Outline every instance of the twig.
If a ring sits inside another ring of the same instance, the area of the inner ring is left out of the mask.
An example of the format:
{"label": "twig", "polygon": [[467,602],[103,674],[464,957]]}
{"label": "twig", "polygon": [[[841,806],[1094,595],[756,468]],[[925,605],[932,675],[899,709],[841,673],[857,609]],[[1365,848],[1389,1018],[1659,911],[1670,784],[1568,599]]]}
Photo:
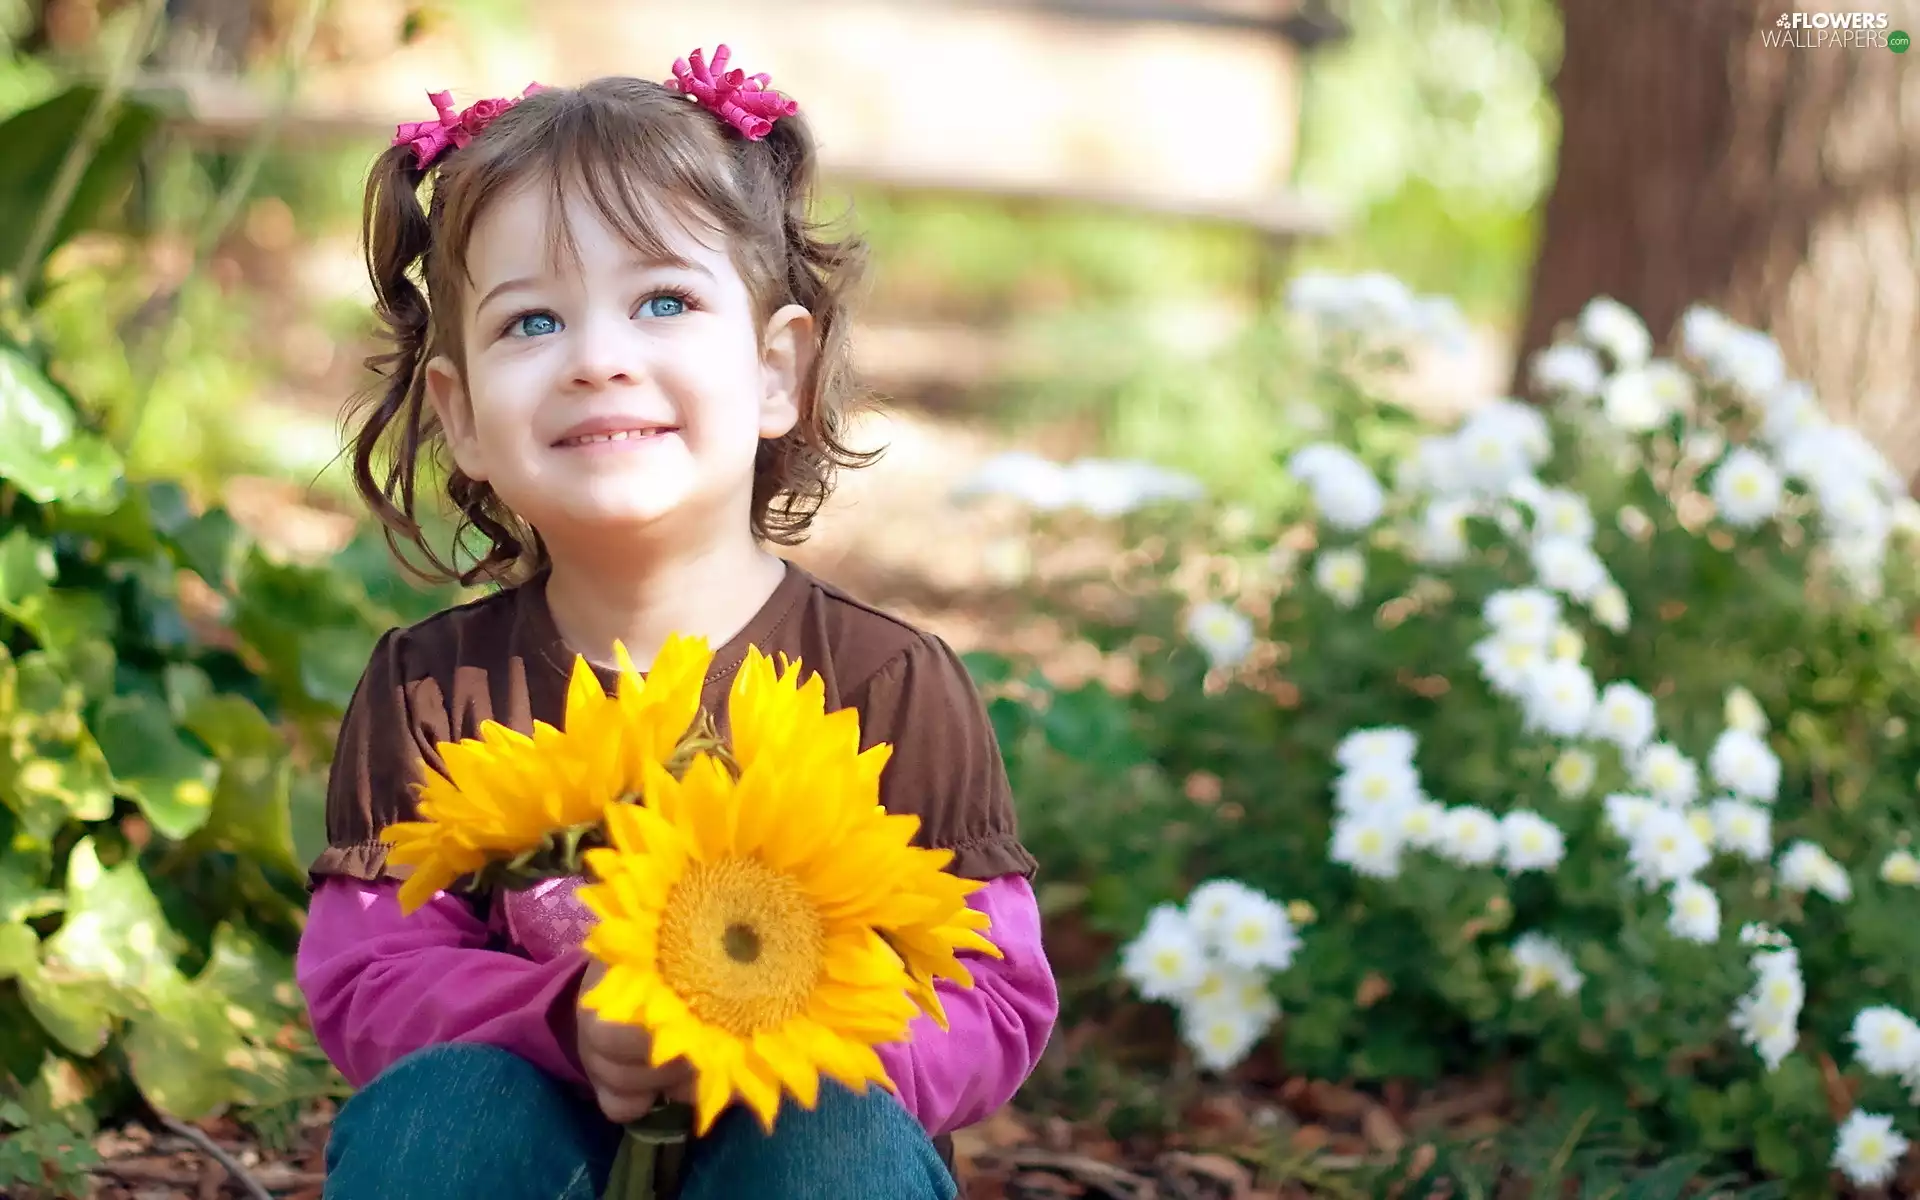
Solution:
{"label": "twig", "polygon": [[232,1178],[255,1200],[273,1200],[273,1196],[241,1163],[202,1131],[161,1112],[158,1117],[163,1126],[173,1133],[188,1140],[223,1166]]}
{"label": "twig", "polygon": [[134,32],[120,58],[114,63],[88,111],[78,135],[69,146],[52,185],[43,201],[13,274],[19,296],[23,298],[29,290],[40,259],[47,250],[119,106],[119,102],[140,61],[144,57],[166,7],[166,0],[144,0]]}
{"label": "twig", "polygon": [[200,227],[190,262],[182,277],[143,303],[136,324],[152,317],[160,322],[159,330],[149,330],[143,339],[135,366],[134,407],[117,442],[122,453],[131,454],[160,374],[165,369],[168,348],[178,324],[176,299],[197,274],[235,220],[294,100],[301,66],[328,0],[306,0],[287,41],[274,111],[254,130],[238,168],[225,184]]}

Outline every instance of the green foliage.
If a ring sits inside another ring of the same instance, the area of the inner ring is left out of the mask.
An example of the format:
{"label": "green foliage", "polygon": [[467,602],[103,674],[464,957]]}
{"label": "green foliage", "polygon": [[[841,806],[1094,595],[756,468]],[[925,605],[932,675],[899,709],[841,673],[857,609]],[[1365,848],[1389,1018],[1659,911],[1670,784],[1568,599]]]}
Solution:
{"label": "green foliage", "polygon": [[[305,908],[305,866],[324,837],[320,801],[332,730],[378,633],[446,597],[407,589],[368,535],[324,568],[287,563],[252,541],[223,509],[199,505],[175,482],[134,478],[100,433],[99,410],[83,407],[56,379],[73,378],[72,363],[50,358],[42,311],[10,312],[0,328],[0,1101],[0,1120],[22,1132],[6,1137],[0,1179],[59,1185],[84,1168],[85,1143],[69,1135],[134,1099],[187,1120],[230,1108],[271,1112],[341,1086],[307,1031],[289,960]],[[11,159],[0,173],[0,211],[33,213],[19,190],[43,187]]]}
{"label": "green foliage", "polygon": [[[49,192],[87,112],[96,101],[99,89],[88,84],[69,88],[0,122],[0,144],[8,148],[0,163],[0,271],[10,271],[20,265],[35,270],[40,264],[19,262],[34,229],[41,201]],[[128,183],[140,154],[158,123],[157,113],[143,106],[124,103],[88,165],[48,248],[97,223],[101,211]]]}
{"label": "green foliage", "polygon": [[[1406,468],[1408,439],[1349,439],[1376,474],[1407,481],[1386,495],[1386,518],[1353,533],[1326,522],[1235,522],[1204,510],[1131,516],[1099,574],[1048,576],[1036,585],[1040,609],[1134,677],[1129,687],[1051,686],[1032,663],[977,655],[1031,846],[1078,923],[1123,942],[1203,879],[1233,878],[1316,915],[1292,964],[1270,982],[1285,1015],[1273,1043],[1290,1071],[1337,1079],[1426,1081],[1510,1063],[1529,1098],[1598,1113],[1614,1146],[1638,1161],[1681,1152],[1818,1195],[1826,1186],[1837,1112],[1821,1063],[1850,1061],[1849,1026],[1868,1005],[1920,1008],[1920,891],[1875,874],[1912,835],[1920,693],[1914,578],[1900,548],[1863,574],[1818,488],[1795,481],[1821,469],[1803,459],[1776,516],[1745,529],[1712,517],[1708,493],[1727,445],[1756,437],[1759,404],[1702,375],[1695,408],[1636,439],[1609,427],[1579,402],[1550,411],[1552,456],[1537,463],[1540,478],[1577,492],[1594,517],[1591,546],[1625,600],[1626,622],[1566,600],[1557,650],[1601,683],[1631,680],[1655,699],[1659,734],[1699,764],[1700,796],[1685,810],[1697,829],[1717,794],[1709,752],[1729,723],[1722,701],[1737,687],[1756,697],[1782,768],[1770,844],[1812,840],[1845,867],[1853,897],[1843,903],[1793,880],[1776,855],[1750,861],[1723,848],[1697,876],[1719,902],[1718,936],[1701,945],[1670,930],[1667,889],[1641,886],[1604,796],[1641,790],[1633,758],[1588,731],[1555,737],[1529,716],[1531,703],[1491,679],[1475,652],[1493,635],[1488,598],[1541,583],[1531,546],[1545,531],[1543,507],[1496,493],[1469,510],[1457,559],[1431,548],[1433,498]],[[1565,834],[1565,860],[1544,871],[1470,865],[1413,845],[1376,875],[1335,860],[1337,748],[1357,728],[1400,727],[1417,735],[1418,785],[1440,804],[1538,813]],[[1790,936],[1807,986],[1796,1046],[1771,1070],[1729,1021],[1755,982],[1754,953],[1735,934],[1753,922]],[[1564,944],[1583,981],[1569,993],[1519,991],[1518,938],[1534,931]],[[1902,1091],[1852,1065],[1842,1073],[1865,1110],[1904,1113]],[[1551,768],[1571,746],[1593,753],[1599,774],[1582,796],[1555,787]],[[1069,987],[1069,1012],[1110,1009],[1129,989],[1107,974]],[[1321,567],[1350,550],[1365,564],[1357,603],[1317,579]],[[1246,645],[1211,649],[1196,623],[1210,609],[1244,623]],[[1086,527],[1035,519],[1042,542]]]}

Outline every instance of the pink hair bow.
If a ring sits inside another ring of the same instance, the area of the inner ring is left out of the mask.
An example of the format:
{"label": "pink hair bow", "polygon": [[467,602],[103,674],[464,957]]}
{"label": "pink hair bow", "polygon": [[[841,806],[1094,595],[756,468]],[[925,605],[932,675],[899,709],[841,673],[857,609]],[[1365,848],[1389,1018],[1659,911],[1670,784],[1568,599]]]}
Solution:
{"label": "pink hair bow", "polygon": [[428,93],[438,115],[436,120],[402,123],[397,126],[392,146],[412,145],[418,169],[424,170],[449,149],[465,147],[496,118],[523,98],[541,90],[543,86],[536,82],[528,85],[521,97],[482,99],[456,113],[449,91]]}
{"label": "pink hair bow", "polygon": [[747,77],[740,69],[726,70],[731,50],[724,43],[716,48],[711,66],[705,62],[702,50],[696,49],[686,58],[676,60],[672,67],[674,79],[664,85],[687,94],[734,127],[749,140],[761,140],[771,130],[774,119],[797,114],[797,103],[783,95],[769,89],[770,77],[763,73]]}

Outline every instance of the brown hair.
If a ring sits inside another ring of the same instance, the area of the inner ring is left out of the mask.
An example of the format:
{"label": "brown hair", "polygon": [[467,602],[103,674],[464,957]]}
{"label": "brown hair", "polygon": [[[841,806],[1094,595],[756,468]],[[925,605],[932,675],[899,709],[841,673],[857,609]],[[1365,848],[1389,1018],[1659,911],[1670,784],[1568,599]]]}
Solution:
{"label": "brown hair", "polygon": [[[384,381],[361,398],[350,418],[355,488],[382,523],[392,552],[414,573],[433,581],[523,578],[547,565],[547,552],[534,531],[507,509],[488,484],[466,477],[453,461],[425,392],[425,363],[443,353],[465,369],[460,314],[467,244],[480,212],[503,192],[529,178],[547,179],[556,203],[569,185],[578,185],[607,222],[645,254],[670,257],[649,220],[663,209],[710,224],[725,240],[762,323],[785,304],[801,304],[814,316],[814,354],[799,396],[800,419],[792,431],[758,446],[752,500],[752,531],[757,538],[788,545],[802,541],[839,468],[867,465],[876,455],[852,450],[843,439],[855,396],[847,354],[848,303],[863,271],[866,246],[855,236],[832,240],[814,220],[815,151],[809,130],[800,116],[780,117],[764,139],[752,142],[690,99],[648,80],[611,76],[581,86],[538,90],[501,114],[464,148],[451,150],[425,172],[417,168],[411,147],[391,147],[371,169],[363,210],[363,234],[377,317],[392,348],[365,361]],[[416,517],[421,464],[439,467],[458,525],[446,557],[434,549]],[[452,562],[471,531],[488,541],[486,552],[464,571]],[[427,567],[413,565],[402,542],[424,553]],[[431,178],[431,200],[423,209],[418,189]]]}

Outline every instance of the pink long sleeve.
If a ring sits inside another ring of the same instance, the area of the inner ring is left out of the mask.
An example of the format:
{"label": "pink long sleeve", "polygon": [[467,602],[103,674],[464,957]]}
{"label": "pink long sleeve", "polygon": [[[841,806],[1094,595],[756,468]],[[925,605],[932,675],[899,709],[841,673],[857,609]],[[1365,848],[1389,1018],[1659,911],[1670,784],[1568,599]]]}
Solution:
{"label": "pink long sleeve", "polygon": [[371,884],[344,877],[329,877],[313,894],[296,961],[296,979],[306,998],[318,1044],[352,1085],[361,1087],[402,1056],[434,1044],[475,1041],[510,1050],[564,1081],[585,1084],[571,1044],[577,991],[587,960],[578,949],[544,963],[487,948],[487,926],[463,900],[441,893],[410,916],[400,913],[395,882]]}
{"label": "pink long sleeve", "polygon": [[989,915],[988,935],[1005,956],[1001,961],[971,953],[963,955],[974,978],[973,989],[960,989],[943,981],[936,984],[950,1026],[945,1032],[924,1015],[911,1025],[909,1040],[876,1048],[904,1105],[933,1136],[980,1121],[1011,1099],[1038,1062],[1058,1015],[1058,989],[1044,954],[1037,904],[1029,883],[1018,874],[996,878],[969,898],[972,906]]}
{"label": "pink long sleeve", "polygon": [[[576,948],[544,963],[487,948],[487,927],[461,900],[441,894],[410,916],[400,914],[392,881],[374,884],[333,876],[314,893],[297,960],[297,979],[308,1000],[317,1041],[350,1082],[359,1087],[406,1053],[445,1041],[484,1042],[515,1052],[563,1080],[585,1083],[571,1050],[574,1005],[585,958]],[[950,1027],[945,1033],[924,1016],[912,1025],[909,1042],[877,1048],[906,1108],[933,1136],[978,1121],[1009,1100],[1037,1063],[1058,1012],[1057,990],[1043,952],[1037,904],[1025,878],[1012,874],[992,880],[969,899],[991,919],[989,934],[1006,957],[1000,960],[966,954],[976,984],[969,990],[938,984]]]}

